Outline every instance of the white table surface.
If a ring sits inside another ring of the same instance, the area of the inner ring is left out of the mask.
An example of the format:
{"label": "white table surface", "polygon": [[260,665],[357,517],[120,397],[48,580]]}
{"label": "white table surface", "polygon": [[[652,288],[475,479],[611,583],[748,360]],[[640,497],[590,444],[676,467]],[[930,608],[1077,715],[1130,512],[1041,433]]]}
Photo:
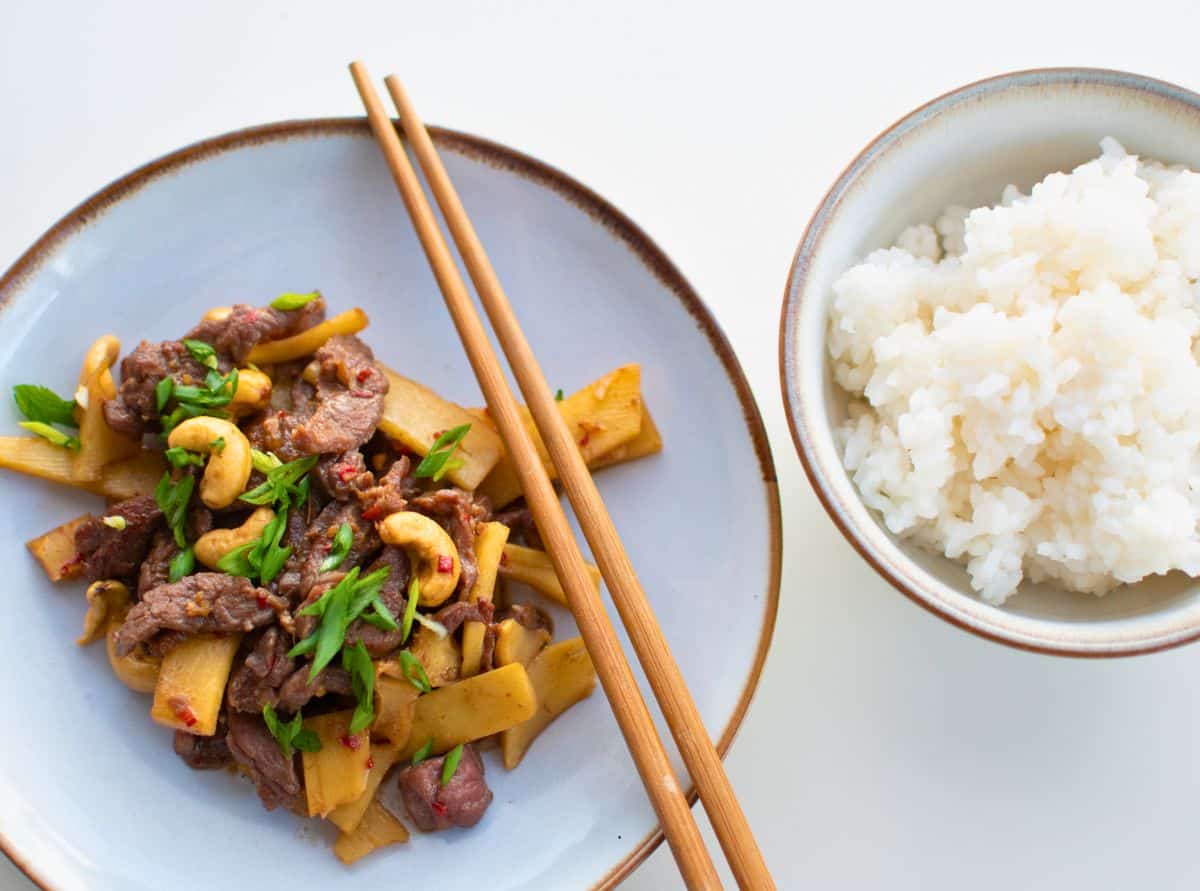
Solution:
{"label": "white table surface", "polygon": [[[0,18],[0,265],[7,265],[74,203],[137,164],[196,139],[270,120],[361,112],[343,65],[353,57],[402,74],[427,120],[485,135],[551,162],[596,189],[642,224],[680,266],[718,316],[741,358],[770,430],[784,500],[785,564],[778,630],[758,696],[727,763],[781,888],[1195,888],[1195,838],[1200,827],[1200,646],[1121,662],[1087,663],[1024,654],[972,638],[912,606],[863,565],[819,509],[794,454],[779,398],[776,349],[779,304],[792,252],[815,205],[844,165],[878,131],[921,102],[969,80],[1014,69],[1057,64],[1125,68],[1200,89],[1200,6],[1192,0],[1143,0],[1130,4],[1014,0],[989,6],[954,0],[753,4],[647,3],[355,2],[12,2]],[[665,846],[624,885],[639,891],[679,887]],[[0,857],[0,891],[34,888]],[[5,714],[6,730],[19,728],[20,715]]]}

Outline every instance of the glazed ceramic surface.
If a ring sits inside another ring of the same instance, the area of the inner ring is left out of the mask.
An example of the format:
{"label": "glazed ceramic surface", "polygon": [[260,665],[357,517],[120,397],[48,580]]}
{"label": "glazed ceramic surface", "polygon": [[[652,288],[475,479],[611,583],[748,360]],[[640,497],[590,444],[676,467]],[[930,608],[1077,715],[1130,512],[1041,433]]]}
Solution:
{"label": "glazed ceramic surface", "polygon": [[1013,183],[1026,190],[1050,172],[1069,169],[1098,155],[1100,138],[1114,136],[1132,153],[1200,169],[1200,96],[1169,84],[1126,73],[1081,69],[1054,69],[1005,75],[962,88],[923,106],[882,134],[844,172],[819,207],[798,250],[786,290],[781,322],[781,376],[792,435],[810,478],[828,512],[860,554],[901,591],[948,620],[977,633],[1021,647],[1075,655],[1110,656],[1160,649],[1194,639],[1200,632],[1200,586],[1180,572],[1120,588],[1101,599],[1045,585],[1026,584],[1002,609],[987,605],[972,592],[963,566],[896,539],[862,503],[842,464],[832,429],[846,417],[846,395],[833,384],[825,343],[833,281],[873,249],[890,245],[909,224],[932,221],[946,205],[978,206],[997,202],[1005,185]]}
{"label": "glazed ceramic surface", "polygon": [[[82,584],[52,587],[24,549],[23,541],[99,504],[89,496],[7,473],[0,476],[0,550],[5,568],[7,620],[0,629],[6,667],[0,685],[9,731],[0,735],[0,845],[45,889],[102,891],[280,886],[383,887],[437,876],[439,887],[506,889],[611,887],[658,843],[653,816],[600,690],[540,737],[519,769],[506,774],[493,751],[484,757],[496,800],[477,829],[421,836],[345,868],[329,852],[330,826],[263,810],[251,785],[230,773],[190,771],[171,751],[171,733],[148,720],[149,699],[126,690],[110,673],[102,646],[75,647],[84,610]],[[436,135],[449,169],[552,384],[570,391],[624,362],[641,362],[645,397],[667,441],[663,455],[604,471],[599,484],[711,733],[727,748],[761,671],[777,605],[780,535],[773,467],[755,405],[723,336],[682,277],[640,230],[595,195],[544,165],[482,140],[442,131]],[[72,393],[82,352],[96,336],[111,331],[130,349],[139,340],[176,338],[213,305],[267,301],[280,292],[320,288],[334,311],[362,305],[373,320],[364,336],[383,361],[467,406],[481,403],[477,387],[377,148],[360,120],[282,124],[238,133],[183,150],[130,175],[71,213],[0,281],[0,389],[35,381]],[[568,614],[555,609],[558,639],[577,633]],[[17,432],[14,408],[0,409],[2,432]]]}

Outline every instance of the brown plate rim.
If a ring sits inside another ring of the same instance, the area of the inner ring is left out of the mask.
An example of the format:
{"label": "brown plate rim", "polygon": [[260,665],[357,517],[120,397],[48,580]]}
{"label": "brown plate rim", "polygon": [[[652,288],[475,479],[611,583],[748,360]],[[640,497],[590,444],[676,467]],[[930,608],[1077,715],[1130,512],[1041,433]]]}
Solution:
{"label": "brown plate rim", "polygon": [[[769,567],[762,626],[747,681],[716,746],[724,759],[742,723],[761,679],[777,619],[780,594],[782,562],[782,528],[780,500],[773,456],[761,414],[743,370],[723,329],[681,271],[641,227],[607,200],[560,169],[497,142],[461,131],[430,125],[435,143],[441,148],[515,174],[552,191],[586,213],[629,249],[679,301],[708,339],[738,397],[759,464],[765,491],[770,536],[768,544]],[[111,182],[58,220],[0,276],[0,313],[59,245],[112,207],[154,181],[225,152],[273,142],[338,135],[371,135],[364,117],[331,117],[283,121],[236,130],[187,145],[149,162]],[[663,841],[661,829],[656,827],[595,885],[592,891],[610,891],[630,875]],[[57,891],[17,852],[6,836],[0,833],[0,849],[41,891]],[[688,789],[687,798],[693,806],[698,798],[693,786]]]}
{"label": "brown plate rim", "polygon": [[807,257],[815,250],[839,202],[868,164],[910,129],[960,104],[1010,87],[1034,85],[1039,82],[1085,84],[1128,89],[1183,103],[1200,110],[1200,94],[1172,82],[1118,69],[1065,66],[1016,70],[978,79],[942,93],[890,123],[851,159],[819,201],[793,254],[781,302],[778,342],[778,364],[781,398],[792,442],[811,486],[830,519],[863,560],[890,585],[921,608],[947,622],[984,639],[1028,652],[1081,659],[1119,658],[1154,653],[1185,645],[1200,638],[1200,624],[1187,630],[1167,629],[1146,639],[1124,644],[1117,638],[1105,644],[1062,637],[1036,639],[1012,628],[973,616],[957,616],[926,597],[876,554],[847,520],[810,455],[802,428],[800,398],[790,379],[797,347],[794,323],[801,298],[798,294],[807,275]]}

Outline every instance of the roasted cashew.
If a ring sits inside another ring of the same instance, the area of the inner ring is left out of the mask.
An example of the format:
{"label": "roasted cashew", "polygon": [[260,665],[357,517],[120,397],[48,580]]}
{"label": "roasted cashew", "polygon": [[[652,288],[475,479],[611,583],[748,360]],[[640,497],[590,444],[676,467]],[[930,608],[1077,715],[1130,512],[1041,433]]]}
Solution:
{"label": "roasted cashew", "polygon": [[264,372],[253,369],[238,369],[238,384],[229,406],[234,415],[245,415],[264,408],[269,404],[272,390],[272,381]]}
{"label": "roasted cashew", "polygon": [[197,560],[210,569],[217,569],[219,560],[234,549],[258,540],[263,530],[275,517],[274,511],[266,507],[260,507],[253,512],[240,527],[235,528],[215,529],[201,536],[195,543],[194,547]]}
{"label": "roasted cashew", "polygon": [[[207,416],[201,416],[186,420],[173,429],[168,438],[168,445],[210,455],[200,487],[200,498],[211,509],[221,509],[233,503],[244,491],[252,469],[251,448],[246,436],[231,421]],[[214,451],[213,442],[224,440],[223,448]]]}
{"label": "roasted cashew", "polygon": [[150,657],[139,647],[125,657],[118,656],[115,651],[115,636],[123,624],[131,605],[130,591],[123,583],[116,581],[97,581],[88,587],[87,596],[89,607],[84,624],[84,632],[77,642],[82,645],[98,639],[101,634],[105,635],[107,653],[113,672],[127,687],[138,692],[151,693],[156,687],[161,660]]}
{"label": "roasted cashew", "polygon": [[79,377],[79,386],[87,386],[94,377],[109,369],[118,360],[120,349],[120,342],[114,335],[104,335],[95,341],[86,352]]}
{"label": "roasted cashew", "polygon": [[[426,607],[436,607],[446,601],[456,589],[461,573],[461,566],[456,547],[447,532],[432,519],[412,511],[401,511],[389,515],[376,525],[384,543],[405,549],[417,575],[420,593],[419,604]],[[450,571],[443,570],[447,557],[450,561]]]}
{"label": "roasted cashew", "polygon": [[206,312],[202,318],[203,321],[214,321],[218,322],[223,321],[229,317],[232,313],[232,307],[215,307]]}

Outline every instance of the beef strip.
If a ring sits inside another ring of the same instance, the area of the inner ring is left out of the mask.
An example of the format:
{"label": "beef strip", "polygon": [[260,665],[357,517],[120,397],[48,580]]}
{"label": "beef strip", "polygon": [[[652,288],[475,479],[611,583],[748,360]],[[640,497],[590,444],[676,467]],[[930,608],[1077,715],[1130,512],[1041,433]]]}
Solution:
{"label": "beef strip", "polygon": [[495,647],[497,639],[497,625],[489,623],[486,628],[484,634],[481,644],[480,665],[479,673],[484,673],[493,670],[494,666]]}
{"label": "beef strip", "polygon": [[512,533],[512,539],[529,547],[544,550],[543,543],[529,508],[523,505],[516,507],[512,507],[502,512],[494,514],[491,519],[509,527]]}
{"label": "beef strip", "polygon": [[258,638],[243,662],[232,671],[228,685],[227,700],[230,708],[239,711],[260,713],[266,705],[274,706],[278,703],[279,689],[295,669],[295,662],[286,655],[292,644],[287,635],[279,627],[268,627]]}
{"label": "beef strip", "polygon": [[[381,599],[399,624],[407,603],[405,595],[411,576],[410,564],[404,550],[386,545],[378,557],[366,570],[365,575],[378,570],[385,566],[390,567],[390,572],[381,589]],[[350,625],[345,638],[347,647],[361,641],[372,658],[380,658],[399,648],[403,642],[402,630],[386,631],[359,619]]]}
{"label": "beef strip", "polygon": [[285,600],[265,589],[255,587],[247,579],[214,572],[203,572],[149,590],[140,602],[132,607],[116,636],[115,649],[118,655],[127,655],[140,643],[147,641],[162,630],[180,631],[190,635],[221,632],[245,632],[275,622],[288,606]]}
{"label": "beef strip", "polygon": [[485,519],[490,512],[485,498],[478,500],[468,492],[457,488],[448,488],[433,491],[413,498],[409,501],[408,509],[422,513],[437,519],[445,525],[455,544],[461,565],[460,589],[468,592],[473,586],[479,574],[474,550],[475,530],[476,523]]}
{"label": "beef strip", "polygon": [[290,806],[301,791],[301,785],[295,770],[294,759],[285,757],[261,716],[232,711],[228,716],[229,730],[227,741],[229,750],[233,758],[252,779],[267,810]]}
{"label": "beef strip", "polygon": [[141,564],[138,577],[137,592],[139,600],[151,589],[168,583],[170,563],[180,551],[172,534],[168,529],[159,529],[154,533],[149,551]]}
{"label": "beef strip", "polygon": [[260,451],[273,453],[285,463],[304,456],[294,445],[293,438],[295,429],[298,423],[297,417],[288,411],[276,410],[262,412],[251,418],[242,425],[242,429],[252,447]]}
{"label": "beef strip", "polygon": [[238,364],[243,363],[253,347],[260,343],[286,338],[309,328],[325,319],[325,301],[320,296],[297,310],[284,311],[269,307],[258,308],[244,304],[236,304],[225,319],[203,321],[187,334],[185,338],[200,340],[212,345],[218,352],[229,356]]}
{"label": "beef strip", "polygon": [[411,462],[407,455],[402,455],[394,461],[386,473],[380,478],[376,484],[362,491],[359,497],[364,509],[363,514],[367,519],[378,521],[391,514],[405,510],[408,505],[408,499],[420,492],[411,474]]}
{"label": "beef strip", "polygon": [[232,764],[233,759],[227,744],[228,725],[226,717],[223,713],[219,718],[216,731],[212,737],[197,736],[183,731],[175,731],[173,745],[176,754],[190,767],[197,770],[221,769]]}
{"label": "beef strip", "polygon": [[434,614],[433,618],[447,629],[447,633],[454,634],[466,621],[474,621],[486,623],[491,623],[494,612],[493,603],[481,600],[472,602],[456,601],[444,607]]}
{"label": "beef strip", "polygon": [[457,827],[468,828],[479,822],[494,797],[487,784],[483,762],[473,744],[463,746],[462,755],[454,775],[444,787],[440,783],[445,756],[428,759],[415,766],[407,766],[399,772],[398,784],[408,815],[421,831],[434,831]]}
{"label": "beef strip", "polygon": [[519,603],[511,606],[505,610],[497,617],[497,621],[512,618],[529,630],[535,630],[544,629],[553,634],[553,622],[550,616],[540,608],[531,604]]}
{"label": "beef strip", "polygon": [[117,432],[137,438],[148,432],[155,426],[159,416],[155,388],[162,378],[172,376],[177,384],[197,384],[203,381],[209,369],[197,362],[179,340],[154,343],[143,341],[121,363],[121,384],[116,397],[105,402],[103,410],[108,425]]}
{"label": "beef strip", "polygon": [[329,503],[316,517],[306,534],[304,544],[291,556],[284,571],[293,570],[298,573],[297,591],[301,598],[311,602],[308,596],[321,575],[320,566],[329,554],[335,534],[343,523],[350,526],[353,538],[352,546],[338,569],[342,574],[360,565],[365,557],[377,550],[381,543],[374,525],[363,520],[361,507],[356,504],[335,501]]}
{"label": "beef strip", "polygon": [[306,665],[295,670],[284,682],[279,689],[276,708],[281,712],[294,713],[301,709],[313,699],[332,694],[347,696],[353,695],[350,674],[344,669],[337,666],[328,666],[320,671],[314,681],[309,681],[310,666]]}
{"label": "beef strip", "polygon": [[384,397],[388,391],[388,380],[374,360],[372,350],[357,337],[340,335],[332,338],[318,350],[315,356],[318,372],[315,409],[310,417],[301,420],[294,432],[294,444],[302,452],[308,454],[342,453],[358,447],[372,436],[383,414]]}
{"label": "beef strip", "polygon": [[[134,575],[150,547],[151,540],[162,519],[162,513],[152,495],[142,495],[124,501],[107,510],[104,515],[92,519],[80,526],[75,535],[75,543],[77,554],[83,565],[83,574],[90,581],[102,579],[124,579]],[[104,517],[124,517],[125,527],[119,530],[102,523]]]}
{"label": "beef strip", "polygon": [[374,485],[374,477],[367,468],[361,452],[356,448],[343,453],[323,456],[314,469],[314,476],[332,500],[346,501],[369,490]]}

